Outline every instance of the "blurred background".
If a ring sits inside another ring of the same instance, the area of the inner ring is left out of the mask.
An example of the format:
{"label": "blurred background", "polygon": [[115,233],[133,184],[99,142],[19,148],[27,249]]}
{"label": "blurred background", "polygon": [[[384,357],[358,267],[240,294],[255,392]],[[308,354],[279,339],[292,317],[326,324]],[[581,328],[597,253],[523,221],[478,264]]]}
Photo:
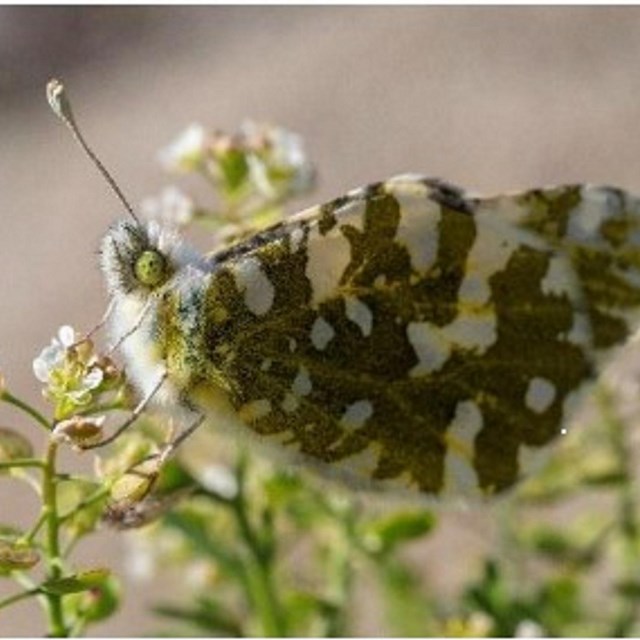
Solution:
{"label": "blurred background", "polygon": [[[134,204],[170,182],[157,163],[157,152],[192,122],[233,132],[245,117],[278,123],[301,134],[319,170],[319,188],[301,207],[339,195],[351,188],[409,170],[442,177],[473,191],[488,193],[571,181],[609,183],[640,193],[640,8],[368,7],[140,7],[5,7],[0,9],[0,368],[16,392],[36,399],[40,388],[31,371],[31,361],[63,323],[90,328],[103,313],[106,300],[95,256],[99,240],[108,224],[121,214],[117,201],[47,108],[44,85],[52,75],[65,79],[85,134]],[[493,542],[493,508],[445,511],[437,534],[411,552],[439,590],[452,589]],[[108,635],[140,634],[151,629],[148,606],[173,588],[170,582],[137,583],[127,578],[123,610],[93,632]],[[125,535],[106,530],[91,538],[93,546],[79,548],[78,560],[111,565],[126,578]],[[31,521],[37,505],[10,482],[0,482],[0,517],[18,524]],[[39,634],[43,626],[29,603],[0,614],[0,635]],[[0,420],[16,425],[16,415],[0,406]],[[362,633],[376,635],[375,622],[363,621]]]}

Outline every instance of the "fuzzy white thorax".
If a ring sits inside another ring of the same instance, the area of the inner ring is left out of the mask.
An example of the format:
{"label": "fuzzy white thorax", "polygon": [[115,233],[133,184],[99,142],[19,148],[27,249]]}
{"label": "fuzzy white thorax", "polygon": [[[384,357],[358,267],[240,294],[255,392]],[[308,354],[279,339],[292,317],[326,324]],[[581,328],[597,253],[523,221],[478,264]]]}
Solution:
{"label": "fuzzy white thorax", "polygon": [[[205,269],[206,261],[196,252],[185,244],[176,232],[153,221],[143,226],[124,219],[110,229],[102,242],[101,263],[109,291],[115,302],[108,329],[112,343],[118,343],[125,335],[130,334],[122,343],[120,349],[125,361],[125,369],[128,376],[143,398],[151,392],[165,372],[166,366],[161,356],[161,349],[154,337],[154,326],[159,294],[168,287],[175,287],[186,281],[193,283],[199,281]],[[169,279],[153,291],[140,284],[135,276],[135,263],[139,256],[147,250],[156,250],[164,256],[169,266],[170,274]],[[169,377],[154,397],[154,404],[164,406],[180,417],[184,412],[181,405],[179,389]]]}

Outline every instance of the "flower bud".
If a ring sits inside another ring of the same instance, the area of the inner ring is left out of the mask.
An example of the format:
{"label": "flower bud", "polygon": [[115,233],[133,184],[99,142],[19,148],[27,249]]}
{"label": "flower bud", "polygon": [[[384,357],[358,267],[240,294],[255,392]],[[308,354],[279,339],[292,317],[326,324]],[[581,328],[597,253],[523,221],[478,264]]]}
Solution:
{"label": "flower bud", "polygon": [[89,361],[94,352],[94,344],[90,339],[86,338],[67,348],[72,358],[77,361],[85,363]]}
{"label": "flower bud", "polygon": [[115,481],[111,488],[111,498],[117,503],[127,503],[131,504],[139,502],[147,496],[153,487],[159,475],[161,463],[159,455],[142,462],[126,472],[126,473]]}
{"label": "flower bud", "polygon": [[80,449],[84,446],[99,442],[102,436],[102,426],[106,418],[104,415],[93,417],[86,417],[77,415],[68,419],[63,420],[56,425],[52,432],[51,437],[54,442],[71,444],[75,448]]}
{"label": "flower bud", "polygon": [[24,570],[29,569],[39,562],[40,556],[34,549],[27,547],[22,547],[0,540],[0,571]]}

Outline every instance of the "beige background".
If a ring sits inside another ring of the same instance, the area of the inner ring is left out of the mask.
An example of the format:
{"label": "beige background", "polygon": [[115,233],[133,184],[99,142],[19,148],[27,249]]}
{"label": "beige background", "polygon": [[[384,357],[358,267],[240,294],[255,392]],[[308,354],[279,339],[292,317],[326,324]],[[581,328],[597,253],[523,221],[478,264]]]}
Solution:
{"label": "beige background", "polygon": [[[104,229],[120,212],[116,201],[45,106],[43,85],[52,74],[66,79],[87,136],[135,203],[167,182],[155,160],[156,152],[193,120],[232,131],[245,116],[275,121],[302,133],[320,170],[321,182],[314,200],[335,196],[350,188],[408,170],[437,175],[476,191],[489,192],[573,181],[607,182],[640,192],[640,10],[633,8],[127,8],[89,9],[0,7],[0,367],[14,389],[33,399],[40,390],[31,373],[31,360],[63,322],[89,328],[101,314],[106,304],[94,253]],[[413,550],[431,583],[448,590],[477,567],[473,559],[492,544],[494,508],[465,512],[444,512],[438,537]],[[155,629],[145,608],[175,587],[165,580],[151,585],[130,585],[122,614],[93,632],[114,635],[137,634]],[[4,480],[0,482],[0,521],[23,524],[32,520],[36,504],[31,495]],[[122,536],[105,530],[77,552],[81,561],[99,563],[104,553],[123,572]],[[29,604],[0,614],[0,634],[40,634],[42,622]],[[0,407],[0,423],[27,429],[21,417]],[[362,622],[363,632],[376,634],[375,615]],[[0,596],[9,592],[0,581]]]}

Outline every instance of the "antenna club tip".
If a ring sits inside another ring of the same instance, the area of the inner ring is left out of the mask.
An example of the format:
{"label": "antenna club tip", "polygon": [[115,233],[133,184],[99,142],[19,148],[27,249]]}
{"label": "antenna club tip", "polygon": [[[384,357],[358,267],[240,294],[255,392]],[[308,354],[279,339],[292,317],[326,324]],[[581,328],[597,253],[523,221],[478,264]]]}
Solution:
{"label": "antenna club tip", "polygon": [[60,118],[64,120],[71,120],[72,116],[71,109],[65,89],[64,85],[60,80],[53,78],[46,84],[46,92],[48,103],[55,114]]}

